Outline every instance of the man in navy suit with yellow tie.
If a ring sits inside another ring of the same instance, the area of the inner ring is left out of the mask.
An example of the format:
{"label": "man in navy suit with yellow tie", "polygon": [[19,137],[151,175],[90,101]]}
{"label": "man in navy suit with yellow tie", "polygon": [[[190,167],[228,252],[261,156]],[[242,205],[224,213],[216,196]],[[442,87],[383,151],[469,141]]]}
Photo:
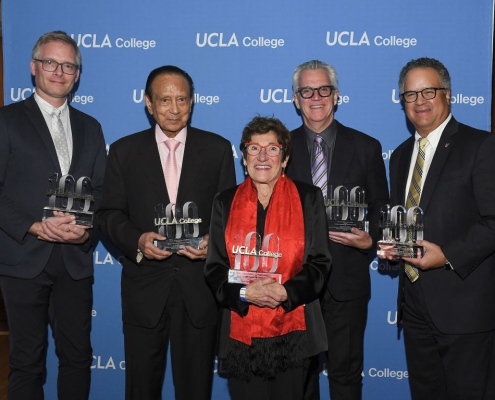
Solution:
{"label": "man in navy suit with yellow tie", "polygon": [[450,111],[451,83],[449,72],[440,61],[430,58],[419,58],[406,64],[400,73],[399,86],[405,112],[417,132],[393,152],[390,165],[391,205],[414,204],[417,200],[425,215],[424,241],[417,241],[427,250],[422,258],[403,258],[407,263],[400,271],[398,302],[399,320],[403,326],[410,387],[413,400],[487,400],[495,398],[495,169],[495,135],[458,123]]}
{"label": "man in navy suit with yellow tie", "polygon": [[90,341],[93,273],[93,242],[96,236],[96,228],[74,224],[74,217],[62,214],[53,215],[42,221],[43,208],[48,205],[48,181],[55,173],[59,176],[69,174],[77,180],[85,175],[92,180],[94,202],[91,209],[95,211],[100,204],[106,157],[105,144],[100,124],[93,118],[71,107],[67,99],[80,75],[81,55],[75,41],[63,32],[55,31],[42,35],[32,50],[31,70],[36,86],[36,93],[24,101],[0,108],[0,282],[8,316],[10,343],[10,368],[8,396],[11,400],[42,399],[49,323],[52,327],[59,364],[58,379],[58,399],[85,400],[89,397],[92,350]]}

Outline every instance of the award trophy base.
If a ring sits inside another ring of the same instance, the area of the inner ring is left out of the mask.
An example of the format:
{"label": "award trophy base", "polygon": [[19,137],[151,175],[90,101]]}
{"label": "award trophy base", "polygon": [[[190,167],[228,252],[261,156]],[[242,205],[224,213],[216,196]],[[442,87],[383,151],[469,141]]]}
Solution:
{"label": "award trophy base", "polygon": [[396,258],[400,258],[404,257],[409,258],[422,258],[425,253],[425,248],[419,245],[414,242],[399,242],[392,240],[379,240],[378,243],[378,247],[377,255],[385,257],[388,256],[392,256]]}
{"label": "award trophy base", "polygon": [[282,275],[277,273],[270,273],[251,271],[230,269],[228,275],[228,283],[238,283],[242,284],[247,285],[254,282],[254,281],[268,277],[271,278],[280,284],[282,283]]}
{"label": "award trophy base", "polygon": [[190,246],[196,249],[199,249],[199,244],[203,241],[203,237],[195,237],[191,238],[172,239],[160,240],[154,240],[154,245],[160,249],[172,252],[176,252],[182,249],[186,246]]}
{"label": "award trophy base", "polygon": [[368,232],[369,222],[367,221],[360,221],[336,220],[332,220],[328,222],[328,230],[336,232],[350,232],[353,227],[363,231]]}
{"label": "award trophy base", "polygon": [[75,221],[73,222],[77,225],[88,226],[93,226],[93,213],[91,212],[68,210],[52,207],[44,207],[43,212],[42,221],[48,218],[54,216],[53,212],[61,212],[65,214],[75,216]]}

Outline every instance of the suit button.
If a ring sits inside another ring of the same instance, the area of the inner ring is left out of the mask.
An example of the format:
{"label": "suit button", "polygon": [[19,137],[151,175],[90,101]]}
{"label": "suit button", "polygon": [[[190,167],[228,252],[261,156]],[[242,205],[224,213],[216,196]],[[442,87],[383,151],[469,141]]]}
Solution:
{"label": "suit button", "polygon": [[179,268],[178,267],[174,267],[174,271],[177,272],[179,271]]}

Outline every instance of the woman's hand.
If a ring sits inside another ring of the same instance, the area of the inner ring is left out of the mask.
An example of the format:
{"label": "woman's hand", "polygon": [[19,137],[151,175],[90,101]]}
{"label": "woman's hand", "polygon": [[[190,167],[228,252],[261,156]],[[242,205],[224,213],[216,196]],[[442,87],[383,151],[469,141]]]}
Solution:
{"label": "woman's hand", "polygon": [[287,293],[284,286],[269,278],[263,278],[252,283],[246,286],[246,300],[251,303],[260,307],[268,307],[273,309],[279,306],[283,302],[287,300]]}

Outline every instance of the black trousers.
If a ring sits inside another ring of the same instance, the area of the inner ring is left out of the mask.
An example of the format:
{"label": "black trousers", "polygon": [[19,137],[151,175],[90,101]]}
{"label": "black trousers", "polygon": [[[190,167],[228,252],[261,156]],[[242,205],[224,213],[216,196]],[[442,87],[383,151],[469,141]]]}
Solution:
{"label": "black trousers", "polygon": [[[303,400],[304,384],[307,372],[307,368],[301,367],[278,373],[275,379],[270,380],[266,380],[262,378],[251,375],[249,382],[235,378],[229,378],[229,391],[232,400]],[[229,362],[235,362],[235,360],[229,360]]]}
{"label": "black trousers", "polygon": [[[421,286],[421,278],[413,284],[405,278],[405,300],[402,323],[404,328],[404,339],[409,376],[409,383],[413,400],[495,400],[495,331],[469,334],[453,335],[441,333],[434,325],[429,314]],[[495,306],[486,304],[488,308]]]}
{"label": "black trousers", "polygon": [[216,343],[217,325],[210,326],[203,328],[197,328],[192,325],[188,315],[178,285],[174,284],[161,318],[156,327],[150,328],[124,324],[124,335],[126,370],[126,400],[160,400],[162,396],[162,390],[166,366],[168,345],[170,341],[172,369],[175,397],[171,393],[169,399],[184,400],[209,400],[211,396],[213,377],[215,345]]}
{"label": "black trousers", "polygon": [[43,387],[46,362],[48,331],[48,324],[51,324],[59,363],[57,387],[59,400],[85,400],[89,397],[92,356],[92,350],[90,340],[92,303],[93,299],[92,291],[93,277],[75,281],[68,274],[62,259],[60,245],[55,245],[47,265],[41,274],[32,280],[1,276],[0,283],[5,303],[9,326],[10,354],[10,367],[8,395],[9,400],[40,400],[44,398]]}
{"label": "black trousers", "polygon": [[[369,295],[348,301],[336,301],[327,290],[321,303],[321,307],[326,329],[328,345],[327,360],[327,366],[330,396],[332,400],[360,400],[362,396],[362,379],[364,348],[364,336],[367,319]],[[317,356],[312,361],[306,384],[304,400],[320,400],[319,385],[319,361]]]}

